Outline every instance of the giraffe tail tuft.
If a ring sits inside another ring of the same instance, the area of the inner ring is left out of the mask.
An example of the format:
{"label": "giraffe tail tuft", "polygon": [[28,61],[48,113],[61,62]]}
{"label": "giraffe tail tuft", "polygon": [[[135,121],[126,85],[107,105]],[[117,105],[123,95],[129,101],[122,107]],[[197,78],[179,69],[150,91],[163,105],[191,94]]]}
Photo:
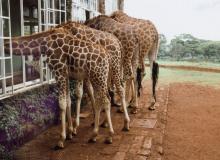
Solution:
{"label": "giraffe tail tuft", "polygon": [[155,89],[157,84],[159,72],[159,66],[157,62],[153,61],[152,74],[153,86],[152,84],[153,95],[156,102],[156,98]]}

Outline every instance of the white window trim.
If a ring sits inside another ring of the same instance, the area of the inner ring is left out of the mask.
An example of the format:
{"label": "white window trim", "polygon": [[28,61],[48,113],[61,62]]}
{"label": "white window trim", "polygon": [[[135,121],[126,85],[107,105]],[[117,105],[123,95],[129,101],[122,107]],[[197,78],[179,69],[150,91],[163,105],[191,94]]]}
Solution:
{"label": "white window trim", "polygon": [[[41,55],[40,60],[40,78],[30,81],[26,81],[26,75],[25,60],[25,56],[21,56],[22,58],[22,62],[23,82],[19,84],[14,85],[13,83],[13,76],[14,78],[13,71],[13,63],[12,59],[13,59],[12,53],[12,49],[10,46],[10,56],[8,57],[0,57],[0,61],[2,61],[2,68],[1,66],[3,76],[0,75],[0,80],[2,80],[2,87],[0,90],[0,100],[13,96],[14,96],[14,94],[20,93],[28,90],[32,88],[38,87],[44,84],[52,83],[56,82],[52,75],[47,65],[47,63],[44,67],[44,62],[45,58]],[[41,8],[41,0],[38,0],[38,9],[39,31],[42,31],[42,25],[45,25],[45,30],[49,29],[49,27],[57,25],[55,19],[55,12],[60,12],[60,18],[59,23],[62,20],[61,13],[64,13],[65,17],[64,16],[64,21],[66,21],[66,0],[64,0],[65,6],[64,5],[64,10],[61,10],[61,0],[59,0],[59,3],[60,9],[55,9],[54,6],[54,2],[52,8],[49,8],[48,4],[48,0],[44,1],[46,5],[44,9]],[[1,39],[9,39],[11,42],[11,33],[10,12],[10,4],[9,0],[8,1],[8,5],[9,17],[1,16],[2,14],[2,9],[0,8],[1,12],[0,15],[0,19],[4,18],[9,20],[9,37],[2,37],[0,36]],[[21,23],[21,36],[25,35],[24,34],[24,27],[23,6],[23,0],[20,0]],[[5,72],[5,59],[11,59],[11,75],[6,77]],[[45,20],[45,24],[41,24],[41,11],[44,10],[46,15]],[[53,23],[46,23],[51,21],[48,18],[48,14],[50,11],[54,12],[53,15]],[[7,78],[12,78],[12,86],[6,87],[6,79],[9,79]],[[45,71],[46,74],[45,81],[43,75]],[[1,2],[3,0],[0,0],[0,6],[1,8],[2,7]],[[3,32],[3,27],[1,27],[2,31],[0,31],[2,34]]]}

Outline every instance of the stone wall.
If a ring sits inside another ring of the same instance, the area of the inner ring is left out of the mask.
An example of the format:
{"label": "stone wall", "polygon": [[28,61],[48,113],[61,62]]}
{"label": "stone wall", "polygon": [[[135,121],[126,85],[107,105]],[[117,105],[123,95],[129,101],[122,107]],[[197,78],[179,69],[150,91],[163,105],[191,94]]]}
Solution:
{"label": "stone wall", "polygon": [[[13,159],[13,151],[18,147],[30,140],[46,129],[50,126],[59,123],[59,111],[58,94],[58,90],[56,84],[48,85],[48,84],[27,91],[2,100],[0,102],[0,159]],[[75,87],[75,81],[70,81],[71,94],[72,106],[72,113],[75,109],[75,102],[76,102],[74,89]],[[85,94],[82,101],[82,106],[86,105]]]}
{"label": "stone wall", "polygon": [[53,85],[44,85],[44,86],[27,91],[23,93],[18,94],[14,96],[0,101],[0,160],[7,157],[12,159],[13,154],[11,152],[18,147],[34,137],[54,123],[58,122],[59,114],[58,97],[57,88]]}

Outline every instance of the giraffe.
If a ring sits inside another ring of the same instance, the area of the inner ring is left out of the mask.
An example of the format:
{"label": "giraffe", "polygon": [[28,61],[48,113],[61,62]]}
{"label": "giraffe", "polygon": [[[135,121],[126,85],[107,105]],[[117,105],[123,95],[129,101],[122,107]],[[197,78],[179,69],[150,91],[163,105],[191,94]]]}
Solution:
{"label": "giraffe", "polygon": [[138,34],[140,45],[140,53],[139,51],[140,57],[140,61],[141,71],[139,71],[140,76],[139,77],[139,81],[138,90],[140,90],[141,86],[141,82],[145,73],[145,67],[144,60],[147,55],[149,60],[150,66],[150,68],[152,76],[152,94],[151,103],[149,107],[150,110],[154,110],[156,105],[156,92],[155,90],[157,82],[159,70],[159,66],[157,62],[156,62],[159,45],[159,36],[156,28],[152,22],[148,20],[144,20],[135,18],[129,16],[125,13],[121,11],[116,11],[112,13],[111,18],[121,23],[131,25],[137,28],[138,30]]}
{"label": "giraffe", "polygon": [[[95,141],[97,136],[98,136],[100,111],[101,107],[104,107],[106,114],[107,119],[109,126],[109,134],[106,139],[105,143],[111,143],[114,132],[112,125],[110,111],[110,102],[107,87],[107,81],[109,69],[110,56],[102,46],[79,39],[72,36],[72,33],[65,29],[61,28],[56,28],[44,32],[35,34],[28,36],[18,37],[12,38],[12,51],[14,55],[33,55],[38,57],[42,54],[47,56],[46,62],[49,68],[53,71],[55,75],[55,79],[58,87],[59,95],[59,101],[61,124],[61,136],[58,141],[57,145],[54,149],[60,149],[64,148],[64,142],[66,138],[71,138],[72,138],[73,128],[71,116],[71,104],[69,86],[69,80],[71,79],[80,81],[79,85],[81,86],[78,94],[82,94],[82,88],[83,80],[88,78],[94,88],[96,88],[96,92],[94,92],[95,104],[95,123],[93,133],[89,141]],[[9,50],[9,43],[5,44],[5,48],[6,54]],[[66,135],[66,115],[67,117],[67,125],[68,137]]]}
{"label": "giraffe", "polygon": [[[98,44],[103,46],[109,54],[111,59],[109,77],[108,81],[111,85],[111,80],[116,87],[118,94],[120,97],[122,106],[124,113],[124,126],[122,130],[124,131],[128,131],[129,129],[129,125],[130,119],[127,110],[125,102],[125,96],[123,84],[121,77],[121,66],[122,68],[121,61],[121,49],[122,47],[120,41],[113,35],[109,33],[94,29],[91,28],[79,23],[72,21],[70,21],[56,26],[56,28],[63,28],[69,30],[76,38],[88,41],[92,43]],[[74,133],[76,136],[76,130],[79,125],[79,119],[80,107],[81,95],[77,95],[77,100],[76,115]],[[90,82],[87,81],[86,84],[88,92],[89,95],[92,103],[93,108],[94,108],[93,91],[92,87],[90,86]],[[104,121],[103,125],[106,122]]]}
{"label": "giraffe", "polygon": [[105,15],[100,15],[98,16],[86,21],[84,24],[92,28],[93,28],[107,32],[108,32],[114,35],[118,38],[122,45],[123,53],[122,51],[123,67],[124,78],[123,76],[124,81],[126,81],[126,105],[128,105],[128,101],[130,86],[132,86],[132,92],[134,103],[132,104],[133,110],[130,112],[135,114],[137,111],[137,105],[138,107],[137,98],[137,93],[135,89],[133,88],[137,87],[136,80],[136,71],[138,63],[138,55],[134,54],[138,49],[139,46],[138,43],[137,31],[133,26],[127,25],[122,24],[116,21]]}

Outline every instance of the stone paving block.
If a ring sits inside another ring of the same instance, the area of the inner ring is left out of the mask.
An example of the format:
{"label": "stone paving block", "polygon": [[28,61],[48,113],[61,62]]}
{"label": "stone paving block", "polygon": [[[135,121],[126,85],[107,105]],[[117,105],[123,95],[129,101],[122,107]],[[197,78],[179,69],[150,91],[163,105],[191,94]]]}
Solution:
{"label": "stone paving block", "polygon": [[124,160],[126,155],[126,153],[124,152],[117,152],[113,158],[112,160]]}
{"label": "stone paving block", "polygon": [[137,155],[136,157],[135,155],[135,160],[146,160],[148,158],[144,156]]}
{"label": "stone paving block", "polygon": [[137,132],[135,129],[131,129],[127,134],[131,135],[135,135],[146,136],[149,134],[149,131],[145,130],[144,131],[142,127],[141,130]]}
{"label": "stone paving block", "polygon": [[143,146],[142,144],[142,148],[147,149],[151,149],[152,143],[152,138],[146,138],[144,141]]}
{"label": "stone paving block", "polygon": [[111,146],[107,146],[109,147],[106,147],[102,150],[100,152],[101,154],[108,155],[114,154],[118,151],[118,147]]}
{"label": "stone paving block", "polygon": [[131,127],[140,127],[147,128],[151,129],[155,127],[157,120],[158,119],[134,119],[131,123]]}
{"label": "stone paving block", "polygon": [[121,144],[119,147],[119,152],[127,152],[129,150],[130,146],[129,142],[128,144]]}
{"label": "stone paving block", "polygon": [[146,119],[150,118],[148,119],[156,119],[157,118],[157,114],[155,113],[147,113],[149,114],[145,114],[141,117],[143,118]]}
{"label": "stone paving block", "polygon": [[130,146],[129,153],[136,154],[141,147],[144,139],[144,136],[136,136],[132,142],[132,145]]}
{"label": "stone paving block", "polygon": [[140,155],[145,156],[149,156],[151,152],[149,149],[143,149],[139,150],[137,154]]}

